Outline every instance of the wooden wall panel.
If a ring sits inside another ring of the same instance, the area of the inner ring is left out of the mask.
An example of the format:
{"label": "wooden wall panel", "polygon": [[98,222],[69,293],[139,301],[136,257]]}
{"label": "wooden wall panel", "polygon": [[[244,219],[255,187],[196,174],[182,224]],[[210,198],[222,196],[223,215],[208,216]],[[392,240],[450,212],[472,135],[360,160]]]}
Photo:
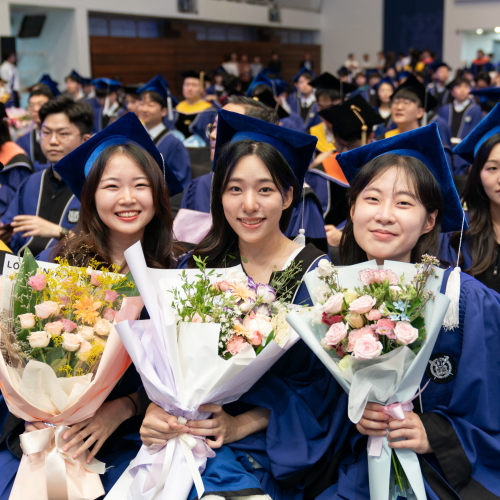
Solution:
{"label": "wooden wall panel", "polygon": [[176,95],[181,95],[182,78],[179,73],[188,70],[202,70],[209,73],[221,65],[226,54],[235,51],[240,55],[247,54],[250,61],[256,56],[260,56],[265,66],[272,52],[279,52],[282,63],[282,75],[289,83],[298,70],[299,63],[303,58],[304,53],[309,52],[314,63],[316,72],[320,72],[321,45],[281,44],[277,38],[268,41],[246,42],[197,41],[194,32],[189,32],[185,24],[175,25],[180,37],[175,39],[118,38],[112,37],[90,37],[92,77],[108,77],[118,79],[125,84],[133,84],[147,81],[157,74],[162,74],[170,83],[172,92]]}

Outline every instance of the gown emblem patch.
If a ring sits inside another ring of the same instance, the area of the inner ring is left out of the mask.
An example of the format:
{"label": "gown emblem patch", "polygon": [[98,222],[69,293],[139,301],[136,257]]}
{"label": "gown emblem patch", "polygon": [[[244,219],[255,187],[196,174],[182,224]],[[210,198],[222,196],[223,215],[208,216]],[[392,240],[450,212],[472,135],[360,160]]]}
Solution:
{"label": "gown emblem patch", "polygon": [[70,209],[67,214],[67,221],[72,224],[76,224],[79,221],[80,217],[80,211],[76,209]]}
{"label": "gown emblem patch", "polygon": [[438,384],[442,384],[450,382],[456,375],[456,362],[452,357],[444,353],[435,353],[430,358],[426,372],[429,379]]}

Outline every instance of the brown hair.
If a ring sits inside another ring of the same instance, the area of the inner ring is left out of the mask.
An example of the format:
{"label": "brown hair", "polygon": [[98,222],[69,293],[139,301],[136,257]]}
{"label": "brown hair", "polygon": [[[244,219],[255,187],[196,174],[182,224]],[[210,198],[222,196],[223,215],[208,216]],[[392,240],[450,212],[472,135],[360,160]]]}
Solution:
{"label": "brown hair", "polygon": [[171,268],[176,266],[176,258],[182,251],[182,247],[174,242],[172,230],[173,222],[170,205],[170,199],[168,189],[161,170],[155,160],[142,148],[134,144],[125,144],[107,147],[94,163],[84,184],[80,198],[81,204],[80,220],[71,235],[60,242],[50,254],[54,258],[58,256],[68,259],[71,265],[86,266],[93,257],[107,266],[112,265],[108,240],[109,230],[99,216],[95,202],[95,194],[107,164],[111,158],[117,155],[125,155],[138,165],[147,177],[151,185],[155,215],[145,228],[142,245],[147,265],[152,268]]}

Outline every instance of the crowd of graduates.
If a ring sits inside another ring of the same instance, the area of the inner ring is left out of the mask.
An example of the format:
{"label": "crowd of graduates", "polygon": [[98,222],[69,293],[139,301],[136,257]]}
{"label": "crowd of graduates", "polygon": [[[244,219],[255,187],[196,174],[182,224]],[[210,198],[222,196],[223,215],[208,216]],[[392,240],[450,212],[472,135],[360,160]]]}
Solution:
{"label": "crowd of graduates", "polygon": [[[282,80],[279,53],[273,55],[267,67],[234,53],[219,67],[182,72],[182,96],[174,95],[163,75],[132,85],[110,77],[84,78],[73,69],[66,78],[64,90],[47,74],[30,88],[27,108],[31,124],[17,140],[6,110],[17,106],[15,56],[9,57],[0,112],[0,237],[5,251],[21,255],[27,247],[42,260],[52,260],[69,249],[76,265],[86,264],[87,254],[78,257],[77,244],[83,244],[107,262],[123,264],[123,253],[132,238],[102,249],[96,228],[106,226],[90,190],[81,186],[106,144],[117,155],[140,158],[134,147],[150,150],[152,142],[161,156],[155,157],[166,185],[148,171],[155,199],[154,233],[140,232],[148,266],[174,268],[180,251],[188,268],[194,266],[189,249],[209,259],[210,267],[221,267],[227,255],[244,248],[258,255],[259,241],[244,242],[239,232],[233,239],[231,214],[222,203],[229,176],[234,176],[246,154],[257,156],[260,162],[253,173],[247,170],[238,183],[270,172],[275,186],[294,186],[293,198],[277,197],[274,267],[245,261],[245,271],[255,279],[275,272],[277,261],[284,270],[290,258],[302,259],[293,300],[311,302],[299,279],[327,255],[336,264],[357,264],[355,253],[387,261],[400,253],[377,256],[357,241],[355,210],[358,197],[353,197],[344,168],[351,161],[364,165],[386,155],[368,175],[354,172],[357,194],[387,176],[396,155],[416,160],[397,164],[415,184],[410,203],[424,207],[429,215],[426,245],[434,249],[443,266],[458,267],[487,286],[465,279],[460,307],[460,331],[465,339],[474,323],[486,337],[473,345],[481,357],[499,346],[492,326],[476,309],[499,315],[500,213],[500,74],[481,50],[471,66],[454,70],[429,51],[411,51],[408,55],[380,54],[374,64],[366,54],[360,64],[351,53],[340,70],[317,74],[308,53],[298,64],[292,83]],[[355,430],[346,418],[347,397],[317,358],[302,343],[259,384],[242,397],[238,409],[210,408],[214,419],[201,421],[198,435],[214,437],[214,425],[246,414],[248,429],[232,436],[209,464],[203,478],[208,492],[226,498],[268,494],[274,499],[331,498],[368,499],[364,437],[388,428],[378,407],[369,408]],[[471,388],[464,367],[454,383],[437,380],[420,399],[421,415],[444,415],[445,424],[436,418],[416,417],[400,437],[427,434],[424,444],[408,446],[419,454],[429,498],[498,498],[498,471],[490,468],[498,449],[498,425],[464,410]],[[85,439],[108,417],[111,436],[122,423],[140,420],[142,443],[151,444],[187,429],[177,425],[141,391],[137,372],[119,387],[121,407],[108,400],[107,414],[98,414]],[[22,454],[17,442],[25,424],[8,416],[0,437],[0,464],[6,472],[0,498],[7,498]],[[138,450],[121,442],[105,460],[116,465],[104,481],[107,492]],[[464,353],[443,332],[436,349],[451,350],[457,363],[471,363],[472,351]],[[492,404],[490,417],[494,419],[499,409],[490,400],[496,367],[488,365],[488,391],[478,390],[477,398]],[[295,455],[284,438],[284,425],[303,446]],[[254,142],[250,152],[231,141],[238,135]],[[316,137],[316,149],[310,162],[304,144]],[[89,174],[95,187],[107,166],[103,163],[99,174]],[[123,167],[123,183],[134,173],[133,167]],[[147,235],[157,235],[158,244],[144,245]],[[460,472],[453,475],[446,448]],[[396,196],[380,185],[380,198]],[[415,241],[406,251],[414,262]],[[169,207],[159,214],[162,196]],[[221,149],[230,161],[222,166]],[[218,482],[223,472],[224,495]],[[245,225],[261,224],[248,218]],[[403,432],[397,425],[388,430]]]}

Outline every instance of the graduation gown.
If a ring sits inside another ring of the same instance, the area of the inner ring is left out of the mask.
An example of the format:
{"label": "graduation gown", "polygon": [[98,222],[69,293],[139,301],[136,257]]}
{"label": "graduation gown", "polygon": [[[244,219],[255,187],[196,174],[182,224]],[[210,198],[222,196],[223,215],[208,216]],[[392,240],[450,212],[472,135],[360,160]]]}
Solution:
{"label": "graduation gown", "polygon": [[[318,112],[316,102],[314,102],[309,109],[305,120],[303,120],[303,129],[307,130],[321,122]],[[287,102],[292,112],[296,115],[302,120],[301,113],[301,103],[300,96],[297,91],[287,97]]]}
{"label": "graduation gown", "polygon": [[[1,220],[3,224],[10,224],[16,215],[36,215],[68,229],[72,229],[80,218],[80,203],[66,185],[56,190],[54,186],[52,167],[33,174],[23,181],[4,215]],[[10,242],[10,247],[15,254],[21,255],[27,245],[35,256],[46,248],[50,248],[58,241],[54,238],[43,238],[39,237],[23,238],[21,233],[14,233]]]}
{"label": "graduation gown", "polygon": [[[491,500],[500,498],[500,476],[498,462],[500,451],[500,403],[497,392],[500,381],[500,361],[496,354],[500,349],[500,296],[470,276],[460,273],[461,286],[459,312],[459,326],[451,331],[441,330],[420,387],[431,381],[421,395],[418,412],[426,431],[433,453],[418,456],[423,475],[427,495],[430,500],[486,499]],[[350,439],[351,452],[340,464],[337,481],[317,499],[322,500],[369,500],[367,457],[366,449],[367,437],[354,432]],[[445,274],[441,290],[444,293],[451,268]],[[440,370],[433,369],[437,362],[442,366]]]}
{"label": "graduation gown", "polygon": [[[328,252],[328,248],[322,215],[322,211],[320,203],[314,192],[310,189],[305,188],[304,225],[306,239],[306,243],[311,243],[326,253]],[[211,186],[213,171],[194,179],[190,182],[184,193],[181,204],[181,208],[198,211],[199,212],[210,213]],[[294,207],[289,225],[284,235],[293,240],[298,235],[302,222],[302,201],[298,207]]]}
{"label": "graduation gown", "polygon": [[184,188],[186,188],[191,179],[191,166],[188,152],[180,141],[166,129],[153,139],[153,141],[157,148],[162,155],[165,162],[174,173]]}
{"label": "graduation gown", "polygon": [[191,136],[193,132],[191,131],[190,127],[200,112],[201,113],[213,107],[211,104],[203,100],[201,100],[194,104],[190,104],[185,101],[181,101],[176,107],[175,128],[183,134],[186,139]]}
{"label": "graduation gown", "polygon": [[[483,118],[483,114],[480,106],[472,101],[463,113],[458,133],[456,138],[452,138],[452,140],[459,141],[463,140],[479,123]],[[454,155],[453,160],[453,168],[452,173],[454,176],[459,175],[463,175],[467,173],[470,164],[458,155]],[[438,111],[438,115],[448,124],[451,130],[453,114],[453,103],[449,103],[441,107]]]}
{"label": "graduation gown", "polygon": [[443,91],[444,92],[438,92],[438,90],[434,82],[432,82],[427,86],[428,92],[432,95],[437,99],[438,103],[438,107],[439,107],[446,105],[449,101],[450,95],[450,91],[446,86]]}
{"label": "graduation gown", "polygon": [[23,181],[31,175],[34,171],[32,163],[26,155],[24,150],[14,142],[9,141],[0,148],[0,162],[5,166],[0,173],[0,217],[6,212],[10,204],[14,198],[19,187]]}
{"label": "graduation gown", "polygon": [[16,142],[26,153],[32,164],[38,163],[39,165],[43,165],[47,166],[47,160],[44,155],[41,149],[40,143],[37,139],[36,129],[34,129],[20,137]]}
{"label": "graduation gown", "polygon": [[288,117],[283,118],[279,120],[280,125],[291,130],[292,130],[304,133],[306,129],[302,120],[300,116],[292,112]]}
{"label": "graduation gown", "polygon": [[[319,493],[318,486],[322,484],[322,477],[335,461],[335,453],[347,446],[346,438],[351,425],[347,418],[347,395],[303,341],[299,340],[254,386],[235,403],[224,406],[225,411],[233,415],[240,414],[255,406],[271,409],[269,425],[266,431],[255,434],[216,450],[216,457],[208,459],[206,469],[202,476],[206,494],[227,497],[268,494],[274,500],[313,498]],[[312,271],[325,256],[312,245],[307,245],[295,258],[295,262],[303,262],[301,273],[295,277],[298,282],[306,272]],[[296,289],[293,303],[304,305],[312,304],[306,285],[302,282]],[[194,487],[188,499],[193,500],[198,496]],[[185,266],[187,258],[180,265]]]}

